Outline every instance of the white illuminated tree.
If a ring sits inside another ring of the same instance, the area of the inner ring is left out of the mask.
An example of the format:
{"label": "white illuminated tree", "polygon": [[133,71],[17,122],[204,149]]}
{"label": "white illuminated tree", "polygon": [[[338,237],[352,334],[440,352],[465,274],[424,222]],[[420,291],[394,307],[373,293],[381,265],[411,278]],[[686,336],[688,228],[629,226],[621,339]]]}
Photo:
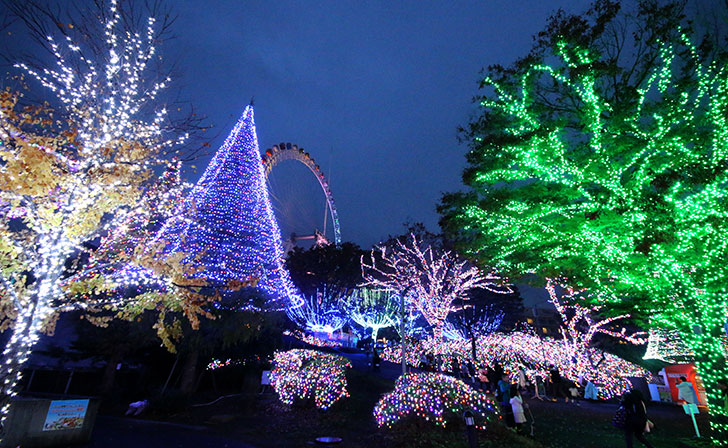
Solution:
{"label": "white illuminated tree", "polygon": [[[134,33],[122,26],[116,0],[111,0],[108,14],[102,14],[103,34],[95,44],[106,52],[84,52],[82,45],[67,35],[62,45],[49,36],[45,42],[55,57],[55,68],[37,69],[23,63],[16,65],[54,93],[59,103],[54,110],[48,107],[22,108],[18,102],[20,95],[5,90],[0,100],[0,211],[4,218],[0,226],[0,317],[3,329],[10,329],[11,335],[4,350],[0,367],[0,426],[4,423],[12,396],[17,394],[23,367],[42,331],[52,332],[59,312],[85,305],[68,298],[62,286],[69,268],[78,263],[86,243],[102,235],[129,217],[147,184],[155,179],[154,168],[163,162],[159,156],[187,139],[168,126],[165,108],[148,111],[170,80],[153,81],[147,69],[156,52],[154,44],[154,19],[150,18],[143,33]],[[79,35],[79,42],[90,37]]]}
{"label": "white illuminated tree", "polygon": [[498,293],[512,293],[506,282],[493,272],[485,274],[450,251],[435,249],[427,244],[425,248],[412,233],[407,241],[398,240],[390,247],[382,247],[372,251],[371,260],[368,264],[362,257],[362,269],[365,282],[364,286],[405,295],[422,314],[432,328],[434,336],[438,340],[442,338],[443,329],[448,315],[459,308],[458,303],[467,299],[466,291],[475,288],[485,288]]}
{"label": "white illuminated tree", "polygon": [[[562,323],[560,330],[562,337],[563,356],[572,362],[568,364],[564,363],[564,367],[575,371],[571,376],[575,378],[586,376],[588,371],[600,368],[600,364],[606,360],[604,352],[593,347],[594,336],[601,334],[636,345],[641,345],[647,343],[647,332],[628,332],[624,326],[618,331],[613,328],[615,322],[629,318],[629,314],[620,315],[601,319],[594,317],[593,313],[599,310],[579,305],[580,295],[586,293],[561,284],[560,280],[552,279],[547,279],[546,289],[549,295],[549,300],[554,306],[561,317]],[[557,288],[561,289],[561,293],[557,292]]]}

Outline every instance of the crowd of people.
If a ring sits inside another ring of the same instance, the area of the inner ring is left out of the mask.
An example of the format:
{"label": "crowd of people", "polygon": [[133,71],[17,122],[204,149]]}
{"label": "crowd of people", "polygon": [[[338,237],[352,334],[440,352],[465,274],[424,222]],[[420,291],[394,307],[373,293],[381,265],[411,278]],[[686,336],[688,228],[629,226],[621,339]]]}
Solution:
{"label": "crowd of people", "polygon": [[[484,367],[476,370],[471,362],[460,364],[456,362],[452,367],[451,374],[495,397],[500,407],[505,423],[519,433],[524,433],[524,425],[530,422],[532,436],[534,420],[523,394],[527,394],[533,399],[552,401],[563,399],[565,403],[573,403],[578,406],[580,397],[590,400],[598,400],[598,387],[589,381],[577,383],[562,377],[557,367],[551,366],[548,379],[537,378],[535,382],[527,381],[525,373],[522,369],[513,379],[497,365],[493,368]],[[642,393],[635,388],[624,394],[620,401],[619,409],[613,420],[613,425],[624,432],[624,437],[627,448],[633,448],[635,438],[648,448],[653,446],[646,437],[654,426],[647,416],[647,408]],[[684,403],[698,403],[697,395],[692,385],[684,376],[678,380],[679,400]],[[421,366],[427,370],[437,371],[439,365],[437,357],[429,354],[421,357]]]}
{"label": "crowd of people", "polygon": [[[514,377],[504,372],[501,366],[476,368],[471,361],[458,362],[453,360],[446,370],[444,360],[439,356],[424,352],[419,359],[420,369],[433,372],[444,372],[464,381],[494,397],[498,403],[506,425],[520,433],[524,433],[524,425],[530,422],[532,436],[534,420],[526,398],[556,402],[563,398],[565,403],[580,405],[579,399],[598,400],[598,386],[589,381],[575,382],[561,376],[558,367],[551,365],[547,379],[538,377],[533,381],[528,381],[525,372],[521,369]],[[654,425],[647,417],[647,407],[642,393],[635,388],[622,395],[619,407],[611,423],[624,433],[624,437],[627,448],[633,448],[635,438],[648,448],[653,446],[646,437],[647,433],[651,432]],[[698,404],[697,394],[691,383],[683,376],[677,382],[680,403]],[[371,366],[376,369],[379,365],[380,357],[374,348]],[[722,385],[721,391],[725,397],[726,408],[728,411],[728,385]]]}

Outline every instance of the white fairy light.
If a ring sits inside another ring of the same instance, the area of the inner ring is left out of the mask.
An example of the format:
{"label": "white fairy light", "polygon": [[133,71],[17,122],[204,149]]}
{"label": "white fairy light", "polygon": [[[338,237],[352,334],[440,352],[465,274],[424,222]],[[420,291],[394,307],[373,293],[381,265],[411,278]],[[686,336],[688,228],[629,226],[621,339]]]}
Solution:
{"label": "white fairy light", "polygon": [[[4,317],[12,321],[12,333],[3,353],[3,362],[0,371],[0,427],[5,422],[10,404],[9,398],[17,394],[23,368],[41,332],[56,313],[73,307],[62,289],[66,261],[84,249],[82,244],[101,235],[124,220],[131,211],[127,208],[118,208],[135,199],[135,189],[124,184],[129,179],[145,179],[150,170],[162,161],[156,157],[163,150],[185,142],[188,135],[168,135],[165,126],[167,111],[161,108],[146,119],[144,111],[169,83],[169,77],[157,82],[148,82],[148,66],[156,52],[154,44],[154,18],[149,18],[144,35],[130,33],[122,29],[116,0],[111,0],[109,18],[104,25],[105,54],[96,62],[83,56],[82,46],[69,37],[60,45],[51,35],[46,38],[56,63],[53,68],[35,69],[23,63],[15,64],[54,93],[66,118],[72,123],[76,133],[75,145],[48,148],[23,132],[8,114],[0,113],[0,150],[4,163],[0,171],[9,173],[7,164],[21,159],[20,149],[40,152],[53,160],[53,186],[43,193],[25,194],[21,191],[28,179],[8,179],[18,184],[6,184],[0,192],[0,211],[6,218],[0,232],[6,249],[0,279],[3,294],[1,299],[12,304],[13,314]],[[8,223],[11,219],[22,219],[25,229],[21,231],[11,229]],[[134,279],[143,283],[160,280],[140,273]],[[99,224],[104,213],[115,214],[115,218],[103,225]],[[33,176],[32,171],[22,171],[23,177]]]}

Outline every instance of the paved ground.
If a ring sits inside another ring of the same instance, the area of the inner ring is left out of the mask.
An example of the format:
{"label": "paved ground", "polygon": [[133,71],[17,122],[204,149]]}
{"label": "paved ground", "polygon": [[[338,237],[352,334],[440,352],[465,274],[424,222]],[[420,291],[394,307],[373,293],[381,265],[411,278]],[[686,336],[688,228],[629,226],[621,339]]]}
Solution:
{"label": "paved ground", "polygon": [[192,426],[127,418],[99,416],[95,425],[91,443],[83,446],[86,448],[144,448],[148,447],[161,448],[256,448],[251,445],[214,434],[205,426]]}
{"label": "paved ground", "polygon": [[[209,425],[205,426],[185,425],[128,418],[102,416],[97,419],[92,442],[83,448],[159,447],[173,448],[256,448],[234,438],[250,439],[250,435],[245,433],[245,427],[256,426],[262,423],[236,421],[226,426]],[[547,447],[560,448],[576,446],[583,448],[612,448],[624,445],[621,432],[611,426],[611,419],[617,407],[616,403],[590,402],[581,401],[578,405],[561,401],[557,403],[529,400],[535,421],[533,436]],[[677,447],[676,439],[691,436],[692,424],[678,406],[648,404],[648,414],[657,426],[650,438],[657,448]],[[401,373],[401,365],[383,362],[376,371],[370,366],[368,357],[362,353],[342,353],[332,349],[331,351],[347,357],[358,371],[371,373],[387,380],[395,380]],[[706,428],[705,415],[701,415],[699,419],[701,428]],[[530,423],[525,429],[530,433]]]}

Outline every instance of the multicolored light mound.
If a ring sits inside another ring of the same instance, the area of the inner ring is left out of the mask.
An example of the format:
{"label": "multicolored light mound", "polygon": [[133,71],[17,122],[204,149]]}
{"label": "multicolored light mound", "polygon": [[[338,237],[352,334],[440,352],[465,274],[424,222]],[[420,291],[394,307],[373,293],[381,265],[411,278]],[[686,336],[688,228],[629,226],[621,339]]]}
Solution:
{"label": "multicolored light mound", "polygon": [[349,396],[347,389],[346,368],[352,368],[350,362],[342,357],[311,350],[296,349],[284,352],[275,352],[273,361],[274,367],[271,373],[271,384],[282,402],[290,406],[297,400],[314,400],[315,406],[323,410],[327,409],[340,398]]}
{"label": "multicolored light mound", "polygon": [[496,414],[496,408],[487,398],[485,394],[478,391],[461,381],[445,374],[425,373],[408,373],[403,375],[396,381],[394,391],[384,396],[376,405],[373,413],[378,425],[390,427],[397,422],[408,417],[416,417],[431,421],[438,425],[446,426],[448,422],[462,419],[463,412],[470,409],[476,417],[476,427],[483,428],[488,416]]}
{"label": "multicolored light mound", "polygon": [[[514,382],[521,368],[525,373],[526,377],[533,382],[537,377],[544,381],[548,380],[550,365],[556,366],[564,378],[576,382],[581,380],[590,381],[599,386],[599,398],[608,399],[622,394],[632,387],[627,377],[647,377],[648,372],[640,367],[616,356],[591,347],[582,347],[577,352],[569,341],[544,338],[530,332],[513,332],[508,334],[494,333],[477,339],[476,345],[477,353],[476,363],[478,367],[486,366],[493,369],[498,363]],[[472,360],[470,340],[443,340],[429,338],[425,340],[408,343],[407,363],[413,366],[419,366],[421,353],[431,353],[442,361],[440,368],[444,371],[451,371],[455,362],[461,364]],[[401,353],[399,347],[389,347],[382,352],[382,358],[391,362],[401,362]]]}

